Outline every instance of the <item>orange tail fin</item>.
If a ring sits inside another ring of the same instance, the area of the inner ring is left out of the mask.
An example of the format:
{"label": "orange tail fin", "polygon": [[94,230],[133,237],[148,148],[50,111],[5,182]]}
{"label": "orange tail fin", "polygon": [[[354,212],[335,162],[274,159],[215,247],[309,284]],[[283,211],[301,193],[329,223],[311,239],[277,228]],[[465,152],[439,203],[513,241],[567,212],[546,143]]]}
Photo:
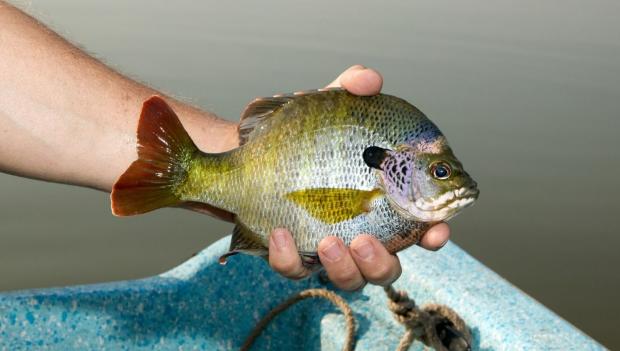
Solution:
{"label": "orange tail fin", "polygon": [[175,205],[181,202],[180,198],[175,192],[177,185],[187,177],[187,164],[191,158],[198,150],[181,124],[177,116],[163,99],[157,96],[153,96],[144,102],[137,130],[137,145],[138,157],[114,184],[111,195],[111,205],[113,214],[119,216],[128,216],[144,213],[163,207]]}

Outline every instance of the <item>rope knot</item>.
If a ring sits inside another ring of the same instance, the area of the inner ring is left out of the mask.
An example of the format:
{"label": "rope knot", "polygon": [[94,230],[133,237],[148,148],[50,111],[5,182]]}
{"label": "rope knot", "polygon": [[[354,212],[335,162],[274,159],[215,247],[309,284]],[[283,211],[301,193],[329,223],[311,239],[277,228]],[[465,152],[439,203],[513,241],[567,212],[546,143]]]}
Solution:
{"label": "rope knot", "polygon": [[471,335],[463,320],[458,315],[455,311],[444,305],[430,305],[426,306],[421,309],[417,307],[414,301],[403,291],[397,291],[391,285],[384,287],[388,300],[388,306],[397,321],[405,326],[406,330],[405,334],[401,340],[397,349],[399,351],[407,351],[416,338],[428,346],[430,346],[439,351],[467,351],[471,350]]}
{"label": "rope knot", "polygon": [[388,297],[388,307],[398,322],[404,325],[409,329],[415,329],[419,337],[423,331],[418,329],[423,326],[425,320],[428,316],[423,313],[420,309],[418,309],[414,301],[410,299],[407,293],[403,291],[397,291],[390,285],[384,288],[384,289]]}

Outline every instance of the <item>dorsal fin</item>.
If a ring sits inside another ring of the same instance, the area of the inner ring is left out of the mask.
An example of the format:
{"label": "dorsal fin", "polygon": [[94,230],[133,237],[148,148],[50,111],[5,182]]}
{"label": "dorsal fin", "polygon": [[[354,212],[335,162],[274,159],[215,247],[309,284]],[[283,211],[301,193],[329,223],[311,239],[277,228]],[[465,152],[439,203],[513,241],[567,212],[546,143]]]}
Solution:
{"label": "dorsal fin", "polygon": [[273,113],[298,97],[320,93],[328,91],[343,90],[340,88],[327,88],[323,89],[318,89],[296,92],[289,94],[281,94],[270,97],[258,98],[254,100],[246,107],[241,115],[239,127],[239,137],[240,145],[245,144],[250,138],[251,132],[259,125],[273,115]]}

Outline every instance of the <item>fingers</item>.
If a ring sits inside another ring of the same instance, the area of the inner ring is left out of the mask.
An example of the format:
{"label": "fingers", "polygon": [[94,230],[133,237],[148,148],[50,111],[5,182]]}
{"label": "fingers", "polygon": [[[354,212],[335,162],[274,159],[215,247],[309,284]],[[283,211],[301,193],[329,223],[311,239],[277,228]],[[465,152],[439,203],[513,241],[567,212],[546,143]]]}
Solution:
{"label": "fingers", "polygon": [[351,242],[350,249],[353,258],[363,277],[370,283],[383,286],[389,285],[398,279],[402,271],[398,258],[394,255],[390,254],[380,242],[375,238],[369,235],[360,235]]}
{"label": "fingers", "polygon": [[350,75],[358,71],[364,70],[366,68],[363,66],[358,64],[352,66],[348,68],[343,72],[332,82],[328,85],[325,87],[329,88],[338,87],[342,87],[341,82],[342,77],[346,75]]}
{"label": "fingers", "polygon": [[320,259],[326,271],[329,278],[335,286],[341,289],[350,291],[359,289],[365,285],[365,280],[352,257],[349,251],[339,237],[330,236],[325,238],[319,243],[318,252]]}
{"label": "fingers", "polygon": [[383,81],[381,74],[374,70],[360,65],[354,65],[346,70],[335,80],[326,87],[342,87],[353,94],[362,96],[375,95],[379,93],[382,87]]}
{"label": "fingers", "polygon": [[450,235],[450,230],[449,226],[445,223],[439,223],[430,228],[424,235],[420,241],[419,245],[426,249],[434,251],[438,250],[446,244],[449,239]]}
{"label": "fingers", "polygon": [[366,282],[384,286],[393,283],[400,275],[402,270],[398,259],[395,255],[391,255],[379,241],[370,235],[360,235],[351,242],[350,249],[346,247],[341,239],[333,236],[323,239],[319,245],[318,252],[322,263],[332,283],[342,290],[357,290],[364,286]]}
{"label": "fingers", "polygon": [[276,229],[270,234],[269,245],[269,264],[273,269],[282,275],[290,279],[302,279],[310,273],[303,265],[295,244],[290,232],[284,229]]}
{"label": "fingers", "polygon": [[[319,257],[331,281],[339,288],[345,290],[357,290],[364,286],[366,282],[384,286],[394,282],[401,274],[401,267],[397,256],[391,255],[379,241],[370,235],[360,235],[351,242],[350,248],[346,247],[340,238],[331,236],[322,240],[318,248]],[[276,229],[271,234],[269,244],[269,262],[272,268],[283,276],[292,279],[300,279],[309,275],[310,271],[303,265],[290,232],[283,229]],[[418,244],[426,249],[436,251],[446,244],[450,236],[450,227],[445,223],[439,223],[428,230]]]}

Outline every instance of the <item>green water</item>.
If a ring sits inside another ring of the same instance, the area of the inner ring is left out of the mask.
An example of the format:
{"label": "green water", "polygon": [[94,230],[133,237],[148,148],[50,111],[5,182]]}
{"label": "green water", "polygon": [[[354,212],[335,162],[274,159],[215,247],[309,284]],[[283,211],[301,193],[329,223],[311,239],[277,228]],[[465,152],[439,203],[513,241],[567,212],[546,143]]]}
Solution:
{"label": "green water", "polygon": [[[362,63],[379,69],[385,76],[385,92],[401,96],[417,105],[441,127],[469,172],[480,183],[481,197],[477,205],[453,221],[453,239],[482,262],[610,348],[620,348],[620,312],[619,233],[616,218],[620,212],[620,136],[620,3],[616,1],[494,1],[444,2],[432,1],[364,3],[349,1],[200,2],[130,1],[46,1],[18,2],[38,18],[112,66],[133,77],[235,121],[246,102],[257,96],[322,86],[350,64]],[[144,277],[169,269],[230,231],[231,226],[197,214],[171,209],[125,220],[111,216],[107,193],[0,175],[0,291]]]}

